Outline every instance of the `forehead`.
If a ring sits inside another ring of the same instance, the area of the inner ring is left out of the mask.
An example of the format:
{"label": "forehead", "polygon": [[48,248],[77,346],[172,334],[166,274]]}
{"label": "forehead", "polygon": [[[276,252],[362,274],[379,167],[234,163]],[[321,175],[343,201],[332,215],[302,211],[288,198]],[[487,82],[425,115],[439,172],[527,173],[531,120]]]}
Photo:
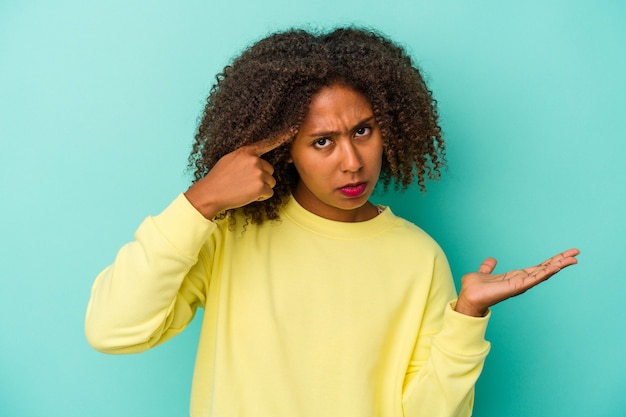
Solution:
{"label": "forehead", "polygon": [[323,129],[336,130],[340,128],[349,128],[363,120],[373,115],[373,111],[369,102],[364,95],[349,87],[337,84],[325,87],[316,94],[313,97],[306,116],[300,130],[317,129]]}

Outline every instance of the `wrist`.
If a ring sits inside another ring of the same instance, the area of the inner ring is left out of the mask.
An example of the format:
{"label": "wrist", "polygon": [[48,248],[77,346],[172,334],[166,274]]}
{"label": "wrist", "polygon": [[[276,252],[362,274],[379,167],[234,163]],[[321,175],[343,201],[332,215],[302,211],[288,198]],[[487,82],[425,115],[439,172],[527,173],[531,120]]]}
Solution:
{"label": "wrist", "polygon": [[204,192],[199,193],[194,183],[184,194],[184,195],[192,206],[203,216],[207,219],[211,220],[224,209],[220,209],[211,199],[206,196]]}
{"label": "wrist", "polygon": [[487,314],[488,308],[483,308],[474,306],[470,303],[463,299],[464,298],[459,297],[454,308],[455,311],[461,314],[474,317],[483,317]]}

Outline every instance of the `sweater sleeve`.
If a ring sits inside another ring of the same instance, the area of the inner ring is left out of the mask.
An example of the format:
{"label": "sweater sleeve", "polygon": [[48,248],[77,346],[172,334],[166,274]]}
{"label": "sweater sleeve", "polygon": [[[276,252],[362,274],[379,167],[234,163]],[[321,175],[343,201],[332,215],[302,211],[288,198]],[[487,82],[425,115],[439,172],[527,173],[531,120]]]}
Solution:
{"label": "sweater sleeve", "polygon": [[208,267],[209,262],[207,252],[202,248],[208,238],[217,228],[214,223],[204,218],[181,193],[159,216],[145,218],[135,234],[135,240],[122,247],[113,263],[98,275],[93,285],[85,321],[85,331],[88,341],[95,349],[107,353],[134,353],[146,350],[178,334],[192,319],[198,306],[204,305],[206,291],[209,284]]}
{"label": "sweater sleeve", "polygon": [[441,253],[436,260],[433,280],[421,329],[405,379],[403,395],[404,416],[409,417],[423,416],[436,417],[469,417],[472,413],[474,394],[474,386],[482,370],[485,359],[489,351],[490,345],[484,338],[490,312],[484,317],[477,318],[464,315],[454,311],[455,301],[450,301],[455,295],[450,270],[445,256]]}

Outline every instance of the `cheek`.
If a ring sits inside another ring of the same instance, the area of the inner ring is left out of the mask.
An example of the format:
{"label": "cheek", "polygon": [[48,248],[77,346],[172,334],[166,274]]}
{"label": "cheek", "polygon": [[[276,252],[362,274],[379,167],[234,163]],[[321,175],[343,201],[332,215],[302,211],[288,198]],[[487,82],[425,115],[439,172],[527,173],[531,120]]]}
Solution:
{"label": "cheek", "polygon": [[309,163],[296,160],[294,161],[294,165],[299,176],[303,180],[310,181],[315,178],[320,176],[320,172],[316,170],[314,165],[309,164]]}
{"label": "cheek", "polygon": [[331,182],[332,175],[324,164],[310,159],[305,160],[294,158],[294,166],[299,176],[299,180],[311,190],[320,188]]}
{"label": "cheek", "polygon": [[385,157],[383,148],[382,143],[377,148],[373,150],[370,154],[369,163],[370,161],[371,166],[377,166],[380,171],[380,167],[381,169],[383,158]]}
{"label": "cheek", "polygon": [[290,157],[291,161],[294,165],[301,176],[310,173],[314,173],[316,169],[320,166],[320,162],[318,157],[312,152],[308,152],[305,150],[300,149],[296,149],[290,153]]}

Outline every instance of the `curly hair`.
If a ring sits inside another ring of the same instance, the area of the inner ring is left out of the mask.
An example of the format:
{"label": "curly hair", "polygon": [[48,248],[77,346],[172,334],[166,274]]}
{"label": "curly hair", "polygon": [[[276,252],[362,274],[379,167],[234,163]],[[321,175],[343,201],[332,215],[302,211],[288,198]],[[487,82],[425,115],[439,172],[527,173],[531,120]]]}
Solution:
{"label": "curly hair", "polygon": [[[438,121],[436,103],[419,70],[404,49],[375,31],[355,28],[339,28],[327,33],[314,33],[297,29],[272,34],[249,47],[218,75],[208,97],[189,160],[189,167],[194,170],[194,183],[203,178],[221,157],[243,146],[265,139],[287,135],[295,136],[306,115],[313,96],[323,88],[335,84],[341,84],[361,93],[369,101],[382,134],[384,151],[380,179],[386,191],[392,183],[396,189],[405,189],[416,180],[421,190],[425,192],[425,179],[440,179],[440,172],[445,164],[445,146]],[[239,209],[250,222],[255,223],[277,219],[279,209],[287,202],[299,179],[297,171],[288,161],[290,141],[262,156],[273,165],[276,184],[273,197],[267,200],[249,204]],[[228,210],[217,217],[222,219],[234,210]]]}

